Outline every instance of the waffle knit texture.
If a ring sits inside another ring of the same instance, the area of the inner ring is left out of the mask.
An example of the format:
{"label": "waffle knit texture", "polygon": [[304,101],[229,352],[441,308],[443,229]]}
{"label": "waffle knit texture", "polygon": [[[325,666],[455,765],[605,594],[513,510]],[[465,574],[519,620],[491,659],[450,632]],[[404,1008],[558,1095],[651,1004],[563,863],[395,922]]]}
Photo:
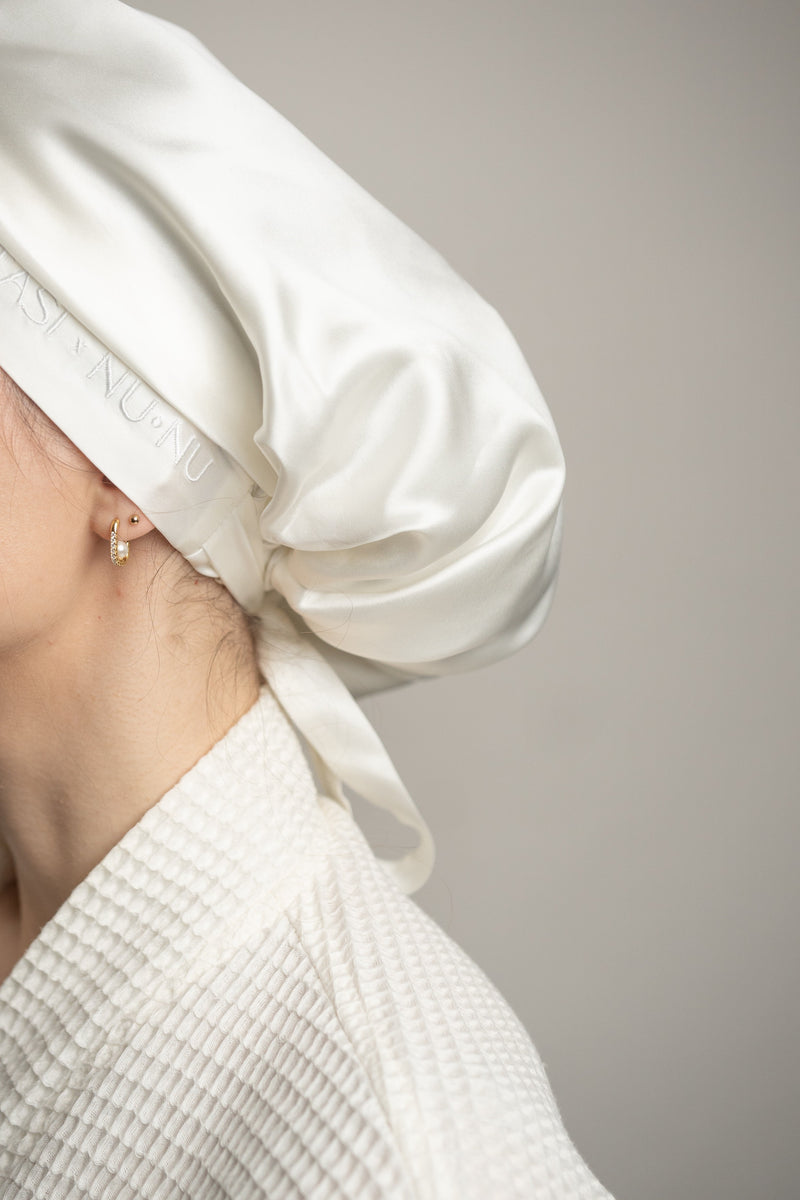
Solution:
{"label": "waffle knit texture", "polygon": [[388,877],[347,810],[318,793],[294,731],[266,686],[257,704],[122,839],[76,888],[0,986],[0,1195],[3,1200],[112,1200],[348,1198],[355,1200],[609,1200],[565,1133],[540,1060],[520,1021],[477,965]]}

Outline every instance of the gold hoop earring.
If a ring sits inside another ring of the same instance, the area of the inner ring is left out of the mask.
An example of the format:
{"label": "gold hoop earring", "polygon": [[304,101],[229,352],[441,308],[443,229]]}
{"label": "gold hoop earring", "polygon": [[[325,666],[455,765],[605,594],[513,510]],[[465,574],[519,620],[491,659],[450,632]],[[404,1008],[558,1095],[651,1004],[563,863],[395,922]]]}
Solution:
{"label": "gold hoop earring", "polygon": [[112,563],[116,566],[123,566],[128,561],[129,553],[129,544],[128,542],[118,538],[119,519],[117,518],[112,523],[110,530],[110,554]]}

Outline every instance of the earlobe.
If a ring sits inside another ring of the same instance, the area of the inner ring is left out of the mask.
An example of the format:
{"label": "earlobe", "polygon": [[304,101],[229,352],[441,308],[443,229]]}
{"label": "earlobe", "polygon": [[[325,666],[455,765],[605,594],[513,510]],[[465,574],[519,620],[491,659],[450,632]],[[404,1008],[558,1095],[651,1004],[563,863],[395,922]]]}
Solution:
{"label": "earlobe", "polygon": [[[120,538],[120,518],[114,518],[109,530],[110,554],[112,562],[117,566],[122,566],[128,561],[130,534],[127,541]],[[141,524],[141,519],[138,513],[133,513],[128,519],[128,524],[135,527]],[[141,532],[148,532],[144,528]],[[151,523],[146,523],[152,528]]]}
{"label": "earlobe", "polygon": [[153,529],[153,524],[143,515],[133,510],[127,518],[120,518],[120,530],[128,540],[134,540]]}
{"label": "earlobe", "polygon": [[120,520],[120,528],[123,532],[126,540],[129,541],[135,540],[151,531],[155,528],[152,522],[145,515],[133,510],[128,507],[130,514],[127,518]]}
{"label": "earlobe", "polygon": [[102,477],[101,487],[95,498],[95,504],[91,522],[93,532],[111,546],[112,537],[118,548],[116,554],[112,546],[111,551],[112,561],[121,566],[126,557],[121,548],[152,531],[154,527],[153,523],[132,503],[130,499],[106,478]]}
{"label": "earlobe", "polygon": [[91,523],[93,532],[105,541],[109,543],[112,525],[116,522],[116,540],[129,543],[145,535],[154,529],[154,525],[137,507],[135,503],[110,480],[104,475],[98,472],[99,487],[93,498],[94,505]]}

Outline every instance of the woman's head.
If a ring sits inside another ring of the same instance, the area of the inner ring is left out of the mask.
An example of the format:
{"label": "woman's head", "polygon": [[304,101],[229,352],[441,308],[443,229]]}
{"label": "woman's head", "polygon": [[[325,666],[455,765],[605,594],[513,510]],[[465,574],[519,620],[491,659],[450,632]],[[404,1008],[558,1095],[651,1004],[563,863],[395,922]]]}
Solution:
{"label": "woman's head", "polygon": [[[553,598],[559,556],[564,465],[552,418],[513,337],[496,312],[435,252],[185,32],[121,2],[6,0],[0,7],[0,82],[15,104],[0,107],[0,361],[88,458],[139,502],[165,538],[204,576],[217,576],[243,607],[261,620],[263,674],[330,774],[420,832],[421,846],[392,871],[405,889],[417,887],[432,865],[429,833],[352,696],[405,680],[482,666],[519,648],[539,629]],[[99,567],[104,522],[127,519],[119,496],[110,512],[96,475],[76,493],[85,510],[101,514],[73,532],[78,563]],[[124,584],[156,566],[165,546],[139,526]]]}
{"label": "woman's head", "polygon": [[[197,574],[136,505],[0,369],[0,831],[0,892],[13,898],[7,948],[17,937],[23,949],[93,865],[209,749],[257,698],[260,680],[248,618],[221,584]],[[113,565],[108,532],[116,519],[131,551],[124,567]]]}

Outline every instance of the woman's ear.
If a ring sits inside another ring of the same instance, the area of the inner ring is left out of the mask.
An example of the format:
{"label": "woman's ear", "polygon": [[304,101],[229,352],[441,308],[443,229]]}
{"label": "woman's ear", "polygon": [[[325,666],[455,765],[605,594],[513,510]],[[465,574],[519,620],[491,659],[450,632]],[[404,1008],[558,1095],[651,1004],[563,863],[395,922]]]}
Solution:
{"label": "woman's ear", "polygon": [[112,524],[115,520],[119,521],[117,535],[120,540],[130,542],[154,530],[154,525],[124,493],[103,476],[93,506],[91,518],[91,526],[94,533],[104,540],[108,540]]}

